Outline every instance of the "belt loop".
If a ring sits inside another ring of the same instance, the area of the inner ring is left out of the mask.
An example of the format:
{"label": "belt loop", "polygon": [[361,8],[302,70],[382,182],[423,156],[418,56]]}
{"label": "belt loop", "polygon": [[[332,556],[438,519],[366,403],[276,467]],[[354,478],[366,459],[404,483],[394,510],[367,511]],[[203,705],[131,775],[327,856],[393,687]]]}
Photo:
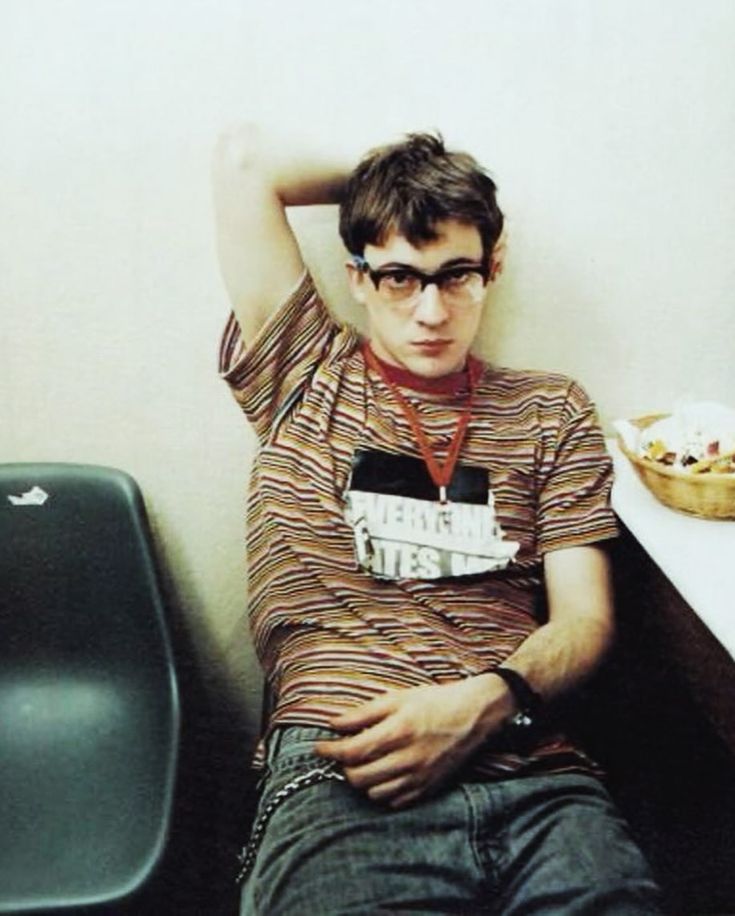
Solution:
{"label": "belt loop", "polygon": [[270,769],[279,752],[286,729],[282,726],[276,726],[266,741],[266,763]]}

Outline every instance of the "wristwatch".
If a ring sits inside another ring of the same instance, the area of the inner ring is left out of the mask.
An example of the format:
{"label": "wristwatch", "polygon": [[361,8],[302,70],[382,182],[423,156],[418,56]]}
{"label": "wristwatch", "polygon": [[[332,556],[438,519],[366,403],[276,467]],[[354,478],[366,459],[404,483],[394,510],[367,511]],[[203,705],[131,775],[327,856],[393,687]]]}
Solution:
{"label": "wristwatch", "polygon": [[511,668],[500,666],[493,669],[492,673],[496,674],[504,680],[511,692],[518,706],[518,711],[505,722],[504,734],[517,750],[528,750],[528,745],[533,739],[538,721],[538,716],[542,706],[542,697],[532,689],[524,677]]}

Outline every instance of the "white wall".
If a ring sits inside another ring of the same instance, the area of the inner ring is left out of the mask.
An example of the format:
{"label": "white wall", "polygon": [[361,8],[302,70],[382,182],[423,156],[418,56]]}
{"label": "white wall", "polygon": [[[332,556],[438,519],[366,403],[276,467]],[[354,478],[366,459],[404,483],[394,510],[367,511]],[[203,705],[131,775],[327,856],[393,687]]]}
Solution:
{"label": "white wall", "polygon": [[[412,129],[439,127],[451,145],[470,148],[494,172],[511,229],[509,262],[486,325],[481,351],[503,363],[565,370],[586,383],[605,419],[669,408],[680,396],[715,397],[735,404],[733,215],[735,211],[735,68],[732,64],[735,6],[728,0],[707,0],[695,6],[682,0],[454,0],[396,0],[257,3],[232,0],[4,0],[0,5],[0,310],[0,460],[63,460],[112,464],[131,471],[143,488],[161,545],[208,669],[256,689],[243,624],[242,512],[248,459],[254,443],[215,373],[217,338],[228,309],[215,262],[208,183],[209,154],[218,128],[241,116],[280,120],[326,146],[347,133],[378,140]],[[294,219],[316,273],[341,311],[345,294],[333,214],[321,210]]]}

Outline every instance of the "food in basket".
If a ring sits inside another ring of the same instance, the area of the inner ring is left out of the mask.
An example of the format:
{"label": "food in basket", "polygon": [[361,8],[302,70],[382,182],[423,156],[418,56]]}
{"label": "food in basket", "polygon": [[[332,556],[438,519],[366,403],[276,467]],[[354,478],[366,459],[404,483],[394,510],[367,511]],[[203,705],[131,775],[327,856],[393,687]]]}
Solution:
{"label": "food in basket", "polygon": [[693,474],[735,474],[735,410],[715,402],[698,402],[682,406],[672,414],[656,421],[639,431],[636,452],[640,457],[665,466]]}
{"label": "food in basket", "polygon": [[614,424],[619,436],[619,444],[640,479],[658,500],[667,506],[685,513],[707,519],[735,520],[735,410],[716,403],[690,403],[676,410],[672,415],[640,417],[632,421],[622,420]]}

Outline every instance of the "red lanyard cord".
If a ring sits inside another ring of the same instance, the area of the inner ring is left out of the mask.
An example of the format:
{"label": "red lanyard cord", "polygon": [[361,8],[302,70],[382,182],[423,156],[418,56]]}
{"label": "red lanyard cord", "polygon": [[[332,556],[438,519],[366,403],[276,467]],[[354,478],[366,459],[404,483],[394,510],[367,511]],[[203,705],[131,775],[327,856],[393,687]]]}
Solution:
{"label": "red lanyard cord", "polygon": [[471,417],[474,395],[474,381],[471,366],[467,368],[468,390],[467,402],[458,420],[445,462],[440,463],[433,453],[431,445],[422,427],[417,413],[398,387],[390,378],[367,342],[362,349],[367,363],[390,388],[397,400],[418,442],[420,450],[432,480],[439,490],[441,503],[447,502],[446,490],[451,481]]}

